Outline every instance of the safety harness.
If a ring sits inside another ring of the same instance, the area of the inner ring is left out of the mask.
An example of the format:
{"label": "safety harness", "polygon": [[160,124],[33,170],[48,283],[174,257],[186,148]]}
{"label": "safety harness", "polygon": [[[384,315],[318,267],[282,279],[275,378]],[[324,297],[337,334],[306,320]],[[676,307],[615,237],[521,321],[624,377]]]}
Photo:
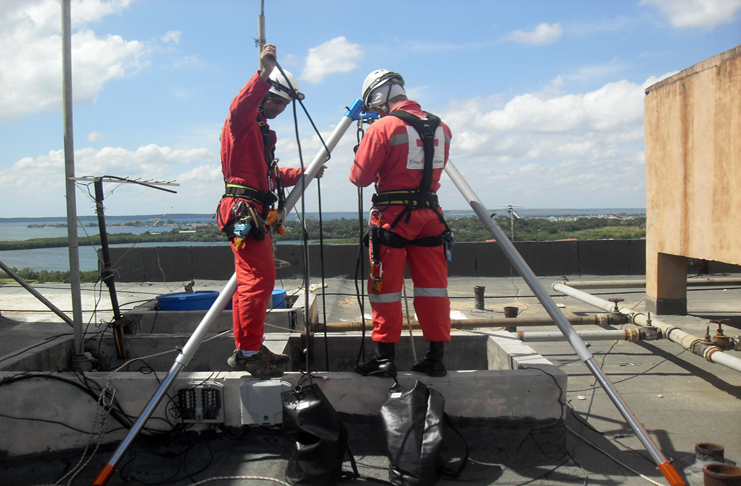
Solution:
{"label": "safety harness", "polygon": [[[380,294],[382,286],[382,268],[380,260],[380,245],[396,248],[403,248],[409,245],[428,247],[444,246],[446,258],[450,260],[450,249],[454,246],[453,233],[441,213],[436,210],[439,206],[437,194],[431,190],[432,183],[435,133],[441,122],[440,118],[435,115],[425,112],[427,118],[423,119],[403,110],[397,110],[388,114],[399,118],[416,129],[423,143],[424,159],[423,176],[419,188],[414,189],[385,191],[372,195],[373,208],[369,220],[370,228],[368,237],[371,248],[371,292]],[[392,231],[405,216],[405,223],[409,223],[412,213],[415,209],[433,209],[446,230],[438,236],[429,236],[410,240]],[[382,211],[378,206],[404,205],[405,207],[387,229],[381,227]]]}
{"label": "safety harness", "polygon": [[[263,140],[265,162],[268,168],[267,174],[269,191],[262,191],[249,186],[226,182],[225,192],[222,198],[245,199],[251,204],[246,204],[242,201],[234,205],[231,211],[234,217],[229,223],[225,224],[221,221],[224,231],[229,239],[235,238],[235,248],[239,249],[243,246],[244,240],[248,234],[252,234],[258,241],[264,239],[266,225],[270,226],[276,222],[285,205],[285,189],[277,167],[278,159],[274,158],[275,150],[267,124],[258,117],[257,121]],[[256,203],[262,205],[262,213],[257,213],[251,203]],[[279,226],[277,230],[280,234],[284,234],[283,226]],[[271,192],[273,188],[273,177],[276,182],[275,193]],[[274,206],[277,200],[278,208]]]}

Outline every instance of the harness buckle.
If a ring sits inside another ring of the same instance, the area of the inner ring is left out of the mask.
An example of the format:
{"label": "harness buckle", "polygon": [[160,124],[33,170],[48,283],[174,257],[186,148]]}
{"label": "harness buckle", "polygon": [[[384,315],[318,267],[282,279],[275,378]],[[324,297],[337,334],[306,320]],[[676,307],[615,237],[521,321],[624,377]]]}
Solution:
{"label": "harness buckle", "polygon": [[369,233],[371,254],[370,281],[369,287],[371,292],[375,294],[380,294],[382,287],[382,264],[379,258],[379,231],[381,227],[382,217],[382,212],[375,208],[371,208],[369,215],[369,224],[371,228]]}
{"label": "harness buckle", "polygon": [[371,264],[370,277],[371,280],[370,285],[370,291],[375,294],[380,294],[382,290],[382,262],[375,262]]}

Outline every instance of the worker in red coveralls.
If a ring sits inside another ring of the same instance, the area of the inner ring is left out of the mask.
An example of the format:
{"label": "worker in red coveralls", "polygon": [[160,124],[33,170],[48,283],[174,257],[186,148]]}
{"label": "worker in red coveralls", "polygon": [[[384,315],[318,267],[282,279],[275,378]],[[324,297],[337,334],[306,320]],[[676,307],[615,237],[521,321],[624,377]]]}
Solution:
{"label": "worker in red coveralls", "polygon": [[[286,70],[284,76],[276,66],[276,46],[267,43],[260,55],[261,68],[247,83],[232,102],[221,135],[221,160],[226,189],[217,209],[219,227],[230,240],[235,259],[236,289],[233,298],[233,324],[236,349],[227,361],[229,366],[245,370],[257,378],[273,378],[282,376],[283,371],[275,366],[288,363],[288,356],[273,353],[263,345],[264,323],[268,305],[275,283],[276,275],[270,228],[266,228],[265,222],[283,187],[295,185],[301,178],[302,170],[277,168],[275,156],[276,134],[269,127],[266,121],[280,115],[293,99],[303,99],[297,80]],[[322,177],[324,170],[322,166],[316,177]]]}
{"label": "worker in red coveralls", "polygon": [[375,111],[381,118],[369,127],[358,147],[350,177],[351,183],[363,187],[375,184],[369,231],[371,268],[368,285],[369,298],[373,311],[373,340],[376,344],[375,355],[367,361],[358,363],[354,371],[367,376],[397,376],[394,362],[395,344],[400,340],[402,328],[402,296],[405,262],[409,269],[414,287],[414,306],[425,340],[429,342],[429,349],[424,358],[413,366],[411,370],[437,377],[448,374],[443,361],[444,343],[450,342],[450,303],[447,292],[447,254],[452,243],[452,233],[445,221],[435,192],[440,186],[439,180],[448,158],[451,135],[449,128],[434,115],[422,111],[419,103],[407,99],[403,79],[399,74],[385,70],[376,70],[364,81],[362,98],[366,111]]}

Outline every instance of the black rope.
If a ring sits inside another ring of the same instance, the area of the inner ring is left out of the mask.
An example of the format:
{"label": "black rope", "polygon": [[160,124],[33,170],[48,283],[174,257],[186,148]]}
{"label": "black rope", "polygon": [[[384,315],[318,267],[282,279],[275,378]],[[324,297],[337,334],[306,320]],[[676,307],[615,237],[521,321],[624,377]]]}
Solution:
{"label": "black rope", "polygon": [[318,202],[319,224],[320,255],[321,277],[322,303],[324,331],[325,353],[325,359],[326,371],[329,372],[329,363],[327,323],[327,312],[325,288],[324,255],[323,222],[321,191],[320,179],[317,179],[317,194]]}
{"label": "black rope", "polygon": [[363,237],[364,233],[363,196],[363,189],[358,186],[358,210],[359,232],[358,254],[354,281],[361,315],[361,342],[356,362],[359,363],[365,360],[365,314],[364,309],[365,287],[362,285],[358,285],[358,278],[365,275],[364,264],[364,253]]}

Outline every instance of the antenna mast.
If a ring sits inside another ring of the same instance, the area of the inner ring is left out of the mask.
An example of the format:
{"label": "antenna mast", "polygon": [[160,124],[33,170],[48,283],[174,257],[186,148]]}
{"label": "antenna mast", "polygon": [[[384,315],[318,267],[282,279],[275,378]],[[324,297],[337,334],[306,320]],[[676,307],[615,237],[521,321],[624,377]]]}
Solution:
{"label": "antenna mast", "polygon": [[511,241],[515,241],[514,234],[514,220],[517,219],[521,219],[514,209],[516,207],[523,207],[520,205],[503,205],[500,207],[506,207],[508,212],[510,216],[511,230]]}
{"label": "antenna mast", "polygon": [[266,43],[265,32],[265,27],[264,4],[264,0],[261,0],[261,12],[258,18],[258,36],[257,40],[258,52],[258,70],[262,68],[260,61],[260,55]]}

